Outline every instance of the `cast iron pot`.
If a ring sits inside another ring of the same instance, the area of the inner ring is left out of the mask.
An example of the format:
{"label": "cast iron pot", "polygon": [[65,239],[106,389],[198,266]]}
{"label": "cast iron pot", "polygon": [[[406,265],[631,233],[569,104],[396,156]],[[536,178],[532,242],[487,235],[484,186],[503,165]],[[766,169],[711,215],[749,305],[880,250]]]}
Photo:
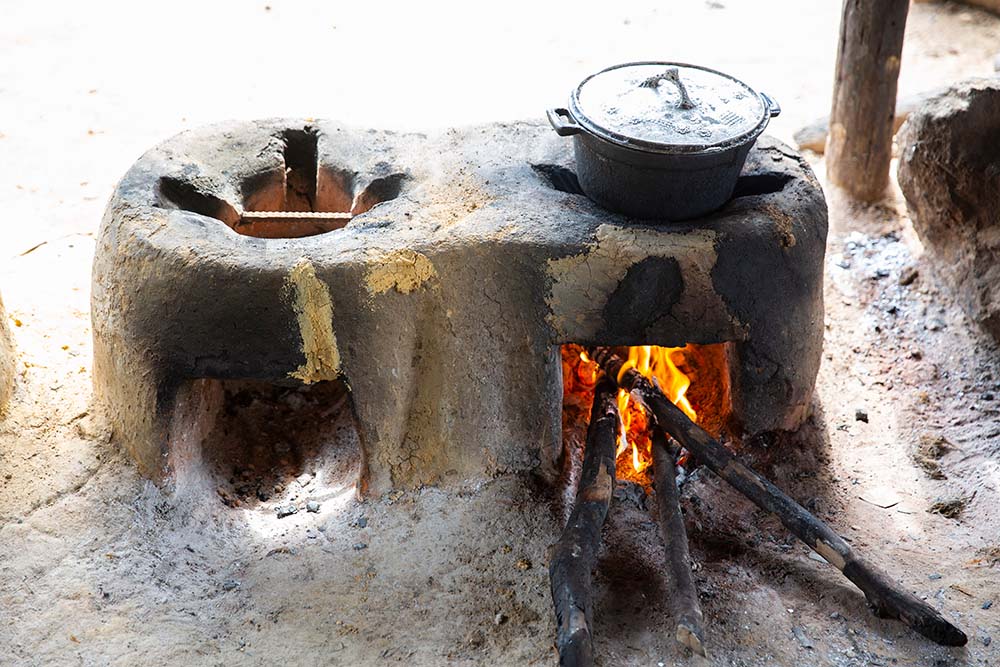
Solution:
{"label": "cast iron pot", "polygon": [[780,114],[780,108],[767,94],[759,93],[737,79],[711,69],[679,63],[648,61],[615,65],[586,78],[573,92],[568,107],[547,110],[549,121],[559,136],[574,136],[577,178],[585,194],[598,205],[636,218],[676,221],[702,216],[720,208],[729,200],[750,149],[771,118]]}

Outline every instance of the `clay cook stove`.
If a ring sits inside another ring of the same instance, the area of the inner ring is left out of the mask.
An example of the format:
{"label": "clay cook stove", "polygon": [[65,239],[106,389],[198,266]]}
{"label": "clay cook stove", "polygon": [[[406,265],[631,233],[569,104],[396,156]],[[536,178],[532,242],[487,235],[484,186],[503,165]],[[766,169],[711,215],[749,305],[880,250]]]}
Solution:
{"label": "clay cook stove", "polygon": [[[666,554],[671,606],[679,641],[704,654],[700,612],[672,468],[680,446],[784,525],[860,588],[877,613],[900,619],[940,644],[963,645],[967,636],[860,556],[835,532],[739,460],[713,437],[724,430],[746,433],[796,429],[807,415],[821,353],[823,325],[822,276],[828,214],[821,189],[801,157],[765,136],[752,148],[731,200],[714,214],[687,223],[655,226],[605,211],[581,195],[568,146],[540,125],[525,123],[486,126],[432,136],[351,130],[326,122],[265,121],[217,125],[177,136],[141,157],[119,184],[103,220],[94,266],[93,304],[95,394],[108,410],[115,436],[147,476],[181,486],[197,482],[221,454],[210,427],[225,405],[224,381],[248,380],[290,386],[331,383],[349,390],[361,451],[359,489],[378,494],[393,488],[460,482],[511,472],[533,472],[554,483],[580,458],[563,440],[564,396],[570,396],[582,369],[593,401],[573,512],[548,561],[562,663],[592,664],[590,579],[627,429],[623,405],[644,414]],[[637,351],[688,345],[695,365],[713,358],[715,402],[708,419],[670,390],[650,380]]]}
{"label": "clay cook stove", "polygon": [[350,390],[362,451],[362,487],[372,492],[531,470],[555,480],[560,470],[563,379],[559,345],[654,345],[725,344],[730,417],[746,433],[796,428],[806,416],[820,360],[823,328],[822,277],[827,215],[823,194],[807,165],[790,149],[764,136],[753,149],[730,203],[702,220],[657,227],[607,212],[580,195],[569,146],[541,125],[521,123],[479,127],[432,136],[346,129],[333,123],[277,120],[216,125],[176,136],[144,155],[120,181],[103,219],[94,267],[93,305],[95,395],[107,405],[116,438],[153,480],[179,480],[198,467],[206,448],[202,418],[219,408],[218,380],[249,379],[296,385],[342,379]]}

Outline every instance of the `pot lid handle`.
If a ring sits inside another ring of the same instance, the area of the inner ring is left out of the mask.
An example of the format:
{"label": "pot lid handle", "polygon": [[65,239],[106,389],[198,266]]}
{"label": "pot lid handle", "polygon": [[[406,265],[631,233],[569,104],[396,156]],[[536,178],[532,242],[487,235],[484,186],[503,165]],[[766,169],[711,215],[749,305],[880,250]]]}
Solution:
{"label": "pot lid handle", "polygon": [[691,109],[695,106],[680,78],[678,68],[672,66],[660,74],[649,77],[642,81],[639,85],[640,87],[657,89],[661,81],[668,81],[676,85],[681,96],[681,100],[678,106],[682,109]]}

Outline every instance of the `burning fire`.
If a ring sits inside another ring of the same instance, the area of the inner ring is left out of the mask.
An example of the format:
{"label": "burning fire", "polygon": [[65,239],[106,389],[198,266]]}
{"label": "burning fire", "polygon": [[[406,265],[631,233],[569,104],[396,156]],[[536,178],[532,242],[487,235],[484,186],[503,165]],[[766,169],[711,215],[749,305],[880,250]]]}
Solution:
{"label": "burning fire", "polygon": [[[697,420],[697,414],[686,396],[691,383],[689,377],[678,367],[684,365],[685,348],[670,348],[654,346],[637,346],[628,348],[627,360],[622,369],[622,373],[632,368],[657,383],[667,396],[693,420]],[[642,479],[642,474],[652,463],[650,425],[644,408],[624,390],[618,390],[618,405],[621,416],[621,431],[616,452],[618,477]],[[579,404],[592,399],[592,390],[598,379],[599,367],[589,358],[584,350],[577,346],[563,346],[564,378],[567,370],[572,370],[572,375],[564,388],[566,403]]]}

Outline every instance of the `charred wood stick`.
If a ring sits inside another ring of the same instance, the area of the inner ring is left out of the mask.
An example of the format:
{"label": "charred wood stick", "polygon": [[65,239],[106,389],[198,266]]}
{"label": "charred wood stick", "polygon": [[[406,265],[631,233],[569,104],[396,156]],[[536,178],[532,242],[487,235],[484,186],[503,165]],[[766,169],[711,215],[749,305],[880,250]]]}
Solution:
{"label": "charred wood stick", "polygon": [[549,571],[551,591],[557,620],[557,643],[561,665],[568,667],[593,665],[592,633],[592,596],[591,573],[597,558],[602,526],[607,514],[615,483],[615,446],[620,424],[615,386],[605,379],[597,385],[587,434],[583,464],[574,507],[569,520],[559,540],[551,549]]}
{"label": "charred wood stick", "polygon": [[899,619],[921,634],[942,645],[961,646],[967,643],[967,636],[932,608],[898,585],[876,567],[856,554],[846,542],[828,526],[810,513],[757,472],[746,466],[702,429],[695,424],[654,385],[632,368],[622,372],[623,361],[607,348],[593,348],[589,354],[604,370],[606,376],[638,397],[654,415],[657,425],[673,437],[694,456],[758,506],[778,517],[784,526],[822,557],[837,568],[864,593],[877,616]]}
{"label": "charred wood stick", "polygon": [[676,627],[676,641],[705,657],[703,625],[703,617],[691,569],[688,541],[677,488],[675,467],[679,448],[667,438],[659,427],[653,430],[652,447],[655,487],[661,532],[666,554],[666,566],[668,597],[668,607]]}

